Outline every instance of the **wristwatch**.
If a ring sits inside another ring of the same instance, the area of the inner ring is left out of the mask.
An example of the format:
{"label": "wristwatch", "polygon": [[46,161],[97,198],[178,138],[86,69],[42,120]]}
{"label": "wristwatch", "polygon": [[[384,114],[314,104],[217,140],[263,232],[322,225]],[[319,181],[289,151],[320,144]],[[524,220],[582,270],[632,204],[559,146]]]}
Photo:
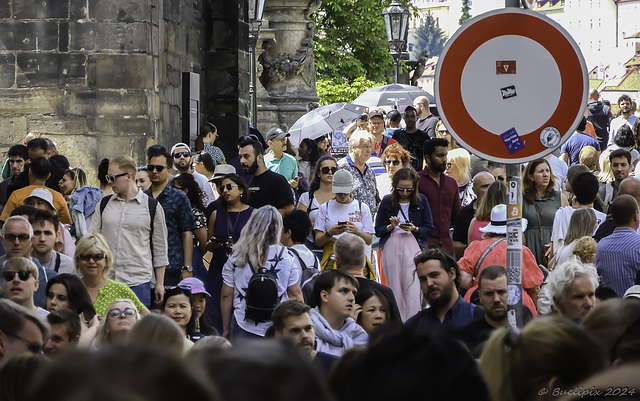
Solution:
{"label": "wristwatch", "polygon": [[194,272],[193,271],[193,267],[191,266],[182,266],[182,271],[186,271],[185,270],[190,273]]}

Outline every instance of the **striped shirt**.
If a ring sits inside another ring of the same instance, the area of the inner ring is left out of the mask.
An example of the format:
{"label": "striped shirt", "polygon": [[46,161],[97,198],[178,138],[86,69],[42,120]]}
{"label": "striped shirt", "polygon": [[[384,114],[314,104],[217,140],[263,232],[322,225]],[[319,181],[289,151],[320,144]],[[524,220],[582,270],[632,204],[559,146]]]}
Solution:
{"label": "striped shirt", "polygon": [[601,284],[611,287],[621,298],[627,289],[634,285],[636,276],[640,267],[640,234],[631,228],[625,227],[619,227],[614,230],[612,234],[601,239],[597,245],[596,256],[596,266],[598,273],[601,278]]}

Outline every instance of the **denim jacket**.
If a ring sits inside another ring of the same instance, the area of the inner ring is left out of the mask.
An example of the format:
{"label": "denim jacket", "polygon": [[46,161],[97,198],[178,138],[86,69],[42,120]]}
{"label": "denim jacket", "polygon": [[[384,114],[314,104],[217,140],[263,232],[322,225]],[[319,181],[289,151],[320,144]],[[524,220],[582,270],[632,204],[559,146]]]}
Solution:
{"label": "denim jacket", "polygon": [[[420,205],[416,206],[412,205],[409,208],[409,219],[413,224],[419,228],[418,232],[412,233],[418,242],[421,248],[428,248],[427,238],[434,234],[434,227],[431,212],[427,198],[423,195],[419,194]],[[379,248],[383,247],[391,232],[386,229],[390,222],[390,217],[397,216],[399,209],[392,210],[392,203],[391,199],[392,195],[386,195],[381,202],[376,215],[375,224],[375,235],[380,238],[379,243]]]}

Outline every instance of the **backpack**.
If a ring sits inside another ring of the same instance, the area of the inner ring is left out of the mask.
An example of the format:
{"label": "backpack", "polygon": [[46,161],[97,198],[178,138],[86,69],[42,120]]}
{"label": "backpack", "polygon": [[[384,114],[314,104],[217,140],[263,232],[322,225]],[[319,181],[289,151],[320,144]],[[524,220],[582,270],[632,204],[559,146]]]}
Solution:
{"label": "backpack", "polygon": [[265,322],[270,321],[272,312],[279,303],[280,299],[278,292],[277,277],[275,272],[275,268],[281,259],[285,248],[283,246],[274,265],[271,269],[261,266],[256,270],[250,262],[248,263],[253,273],[248,283],[245,293],[245,317],[256,322]]}
{"label": "backpack", "polygon": [[320,272],[319,267],[319,263],[317,257],[314,257],[314,264],[312,267],[308,267],[295,249],[289,247],[289,251],[294,254],[297,258],[302,269],[301,277],[300,282],[300,287],[304,294],[305,288],[310,286],[312,289],[313,285],[314,279]]}

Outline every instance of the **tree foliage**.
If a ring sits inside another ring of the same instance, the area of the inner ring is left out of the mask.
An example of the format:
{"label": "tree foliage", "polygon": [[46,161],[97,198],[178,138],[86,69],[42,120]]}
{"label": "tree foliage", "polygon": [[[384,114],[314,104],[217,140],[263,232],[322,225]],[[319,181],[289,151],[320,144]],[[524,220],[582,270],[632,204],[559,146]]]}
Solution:
{"label": "tree foliage", "polygon": [[[318,79],[339,80],[351,82],[361,77],[377,82],[386,81],[386,73],[393,70],[393,61],[388,49],[383,19],[381,15],[382,11],[391,4],[392,0],[323,0],[321,6],[310,18],[316,23],[314,53],[316,70]],[[413,9],[408,0],[400,0],[404,7]]]}
{"label": "tree foliage", "polygon": [[438,23],[431,13],[427,13],[425,20],[417,30],[416,33],[416,44],[414,48],[416,58],[425,48],[428,52],[428,57],[432,57],[437,56],[441,53],[448,38],[444,31],[440,28]]}
{"label": "tree foliage", "polygon": [[321,105],[326,105],[334,103],[343,102],[351,103],[357,97],[370,88],[381,86],[387,84],[385,83],[372,81],[363,77],[359,77],[348,83],[341,79],[332,80],[330,79],[318,79],[316,82],[316,88],[318,96],[319,96]]}
{"label": "tree foliage", "polygon": [[462,12],[461,16],[459,20],[459,24],[460,26],[464,24],[466,22],[471,19],[471,15],[470,10],[471,8],[469,4],[469,0],[462,0],[462,7],[461,12]]}

